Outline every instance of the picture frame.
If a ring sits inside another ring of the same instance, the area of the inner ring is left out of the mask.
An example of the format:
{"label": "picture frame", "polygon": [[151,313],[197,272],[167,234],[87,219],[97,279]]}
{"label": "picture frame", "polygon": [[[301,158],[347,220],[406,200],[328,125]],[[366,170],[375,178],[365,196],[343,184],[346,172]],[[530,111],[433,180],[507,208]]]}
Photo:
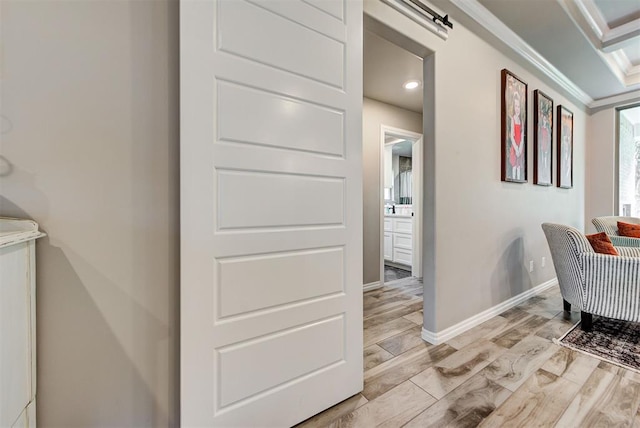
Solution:
{"label": "picture frame", "polygon": [[553,183],[553,175],[552,171],[553,159],[553,127],[554,101],[550,97],[540,90],[534,90],[534,110],[533,114],[534,122],[534,184],[542,186],[551,186]]}
{"label": "picture frame", "polygon": [[557,158],[558,162],[557,173],[557,187],[562,188],[569,189],[573,187],[573,114],[570,110],[560,104],[557,108],[557,122],[558,126],[557,133]]}
{"label": "picture frame", "polygon": [[527,182],[527,104],[528,85],[509,70],[503,69],[501,73],[501,181],[523,183]]}

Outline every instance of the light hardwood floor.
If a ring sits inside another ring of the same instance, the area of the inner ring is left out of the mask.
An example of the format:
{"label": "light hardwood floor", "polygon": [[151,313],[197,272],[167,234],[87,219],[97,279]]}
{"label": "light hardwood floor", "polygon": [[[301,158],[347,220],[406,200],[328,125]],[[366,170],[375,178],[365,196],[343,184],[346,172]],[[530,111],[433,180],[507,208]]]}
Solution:
{"label": "light hardwood floor", "polygon": [[297,427],[478,427],[640,427],[640,375],[557,345],[552,342],[579,320],[579,313],[571,312],[569,316],[562,311],[562,301],[558,288],[554,287],[446,342],[436,346],[427,344],[420,337],[422,322],[422,284],[413,278],[396,281],[364,294],[364,389],[362,393],[348,399],[302,423]]}

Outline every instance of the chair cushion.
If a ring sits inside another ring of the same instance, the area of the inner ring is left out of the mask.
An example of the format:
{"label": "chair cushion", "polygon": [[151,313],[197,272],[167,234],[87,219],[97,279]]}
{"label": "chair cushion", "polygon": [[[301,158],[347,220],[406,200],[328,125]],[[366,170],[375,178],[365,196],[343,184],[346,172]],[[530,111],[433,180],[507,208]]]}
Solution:
{"label": "chair cushion", "polygon": [[596,253],[614,255],[619,255],[619,254],[609,238],[606,232],[601,232],[596,234],[586,235],[587,239]]}
{"label": "chair cushion", "polygon": [[618,227],[618,231],[620,236],[640,238],[640,225],[636,224],[627,223],[619,221],[617,223]]}

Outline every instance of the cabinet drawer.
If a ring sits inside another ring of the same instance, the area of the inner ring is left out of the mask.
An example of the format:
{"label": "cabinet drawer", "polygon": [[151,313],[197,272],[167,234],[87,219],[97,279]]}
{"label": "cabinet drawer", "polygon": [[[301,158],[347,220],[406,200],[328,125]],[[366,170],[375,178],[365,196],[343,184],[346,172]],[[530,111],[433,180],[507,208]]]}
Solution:
{"label": "cabinet drawer", "polygon": [[411,266],[412,264],[412,251],[398,248],[394,248],[394,254],[393,261],[399,263],[400,263]]}
{"label": "cabinet drawer", "polygon": [[384,221],[384,231],[387,232],[392,232],[393,230],[393,224],[392,219],[388,218],[385,218]]}
{"label": "cabinet drawer", "polygon": [[412,219],[410,218],[394,218],[393,221],[394,222],[393,227],[393,231],[396,232],[412,234]]}
{"label": "cabinet drawer", "polygon": [[408,234],[396,233],[394,233],[394,248],[399,248],[408,250],[412,250],[412,235]]}

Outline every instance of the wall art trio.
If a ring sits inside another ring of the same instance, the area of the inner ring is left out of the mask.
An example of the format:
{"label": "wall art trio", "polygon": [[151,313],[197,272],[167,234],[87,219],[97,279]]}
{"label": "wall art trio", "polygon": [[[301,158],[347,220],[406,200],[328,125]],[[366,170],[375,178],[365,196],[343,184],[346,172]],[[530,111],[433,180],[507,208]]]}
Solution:
{"label": "wall art trio", "polygon": [[[527,127],[528,85],[514,74],[504,68],[501,73],[501,181],[523,183],[527,182]],[[553,185],[553,153],[554,101],[540,90],[534,90],[533,121],[534,138],[533,181],[535,185],[548,186]],[[557,141],[557,170],[556,185],[561,188],[573,188],[573,113],[564,106],[558,105],[556,119],[558,127],[556,133]]]}

